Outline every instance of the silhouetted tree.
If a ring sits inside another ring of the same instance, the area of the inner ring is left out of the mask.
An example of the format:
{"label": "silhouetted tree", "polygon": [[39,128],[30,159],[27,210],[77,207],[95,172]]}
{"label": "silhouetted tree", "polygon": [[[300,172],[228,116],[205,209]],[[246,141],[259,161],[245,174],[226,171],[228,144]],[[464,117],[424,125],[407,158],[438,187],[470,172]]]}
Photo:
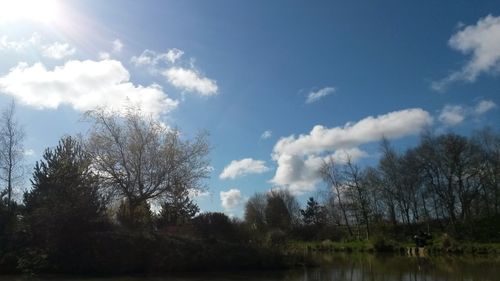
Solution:
{"label": "silhouetted tree", "polygon": [[[94,159],[93,164],[106,185],[112,189],[116,195],[126,198],[129,205],[130,215],[135,214],[134,209],[151,200],[157,200],[170,194],[177,188],[197,190],[203,187],[202,182],[209,174],[209,164],[206,157],[209,151],[206,135],[202,134],[191,141],[181,139],[180,134],[177,130],[168,128],[162,123],[154,118],[145,116],[139,111],[130,110],[123,116],[101,110],[89,111],[86,116],[93,124],[87,143],[87,149]],[[135,221],[132,217],[129,221]]]}
{"label": "silhouetted tree", "polygon": [[161,210],[158,218],[158,222],[159,226],[175,225],[179,225],[187,223],[199,212],[199,208],[195,202],[189,197],[189,190],[179,185],[174,185],[174,186],[171,192],[167,193],[161,204]]}
{"label": "silhouetted tree", "polygon": [[106,221],[105,214],[105,202],[99,191],[99,181],[91,166],[91,159],[88,154],[83,151],[81,143],[71,137],[64,137],[54,149],[46,149],[42,160],[36,163],[34,170],[32,182],[32,189],[24,194],[25,211],[23,221],[29,235],[30,250],[26,251],[25,266],[34,268],[46,266],[55,269],[60,266],[78,266],[78,257],[84,249],[81,248],[88,234],[100,230]]}
{"label": "silhouetted tree", "polygon": [[197,215],[193,220],[193,224],[201,236],[206,239],[217,239],[230,241],[233,240],[237,240],[235,229],[229,217],[223,213],[215,212],[207,212]]}
{"label": "silhouetted tree", "polygon": [[267,196],[267,202],[265,210],[266,224],[271,228],[277,228],[283,230],[287,230],[291,228],[291,224],[292,220],[291,215],[283,198],[276,193],[270,192]]}
{"label": "silhouetted tree", "polygon": [[149,202],[143,201],[138,205],[131,209],[127,198],[124,198],[120,203],[116,214],[116,218],[119,224],[129,230],[139,231],[143,231],[147,232],[153,230],[153,214],[150,207]]}
{"label": "silhouetted tree", "polygon": [[348,231],[351,236],[353,235],[352,229],[349,222],[347,206],[345,201],[342,196],[344,196],[343,191],[345,188],[345,182],[342,174],[335,160],[331,157],[324,161],[320,169],[319,168],[319,173],[323,180],[329,187],[335,195],[337,200],[337,205],[338,205]]}
{"label": "silhouetted tree", "polygon": [[370,215],[371,213],[370,198],[368,182],[365,178],[365,174],[357,165],[353,164],[349,155],[347,160],[344,171],[346,189],[346,194],[349,198],[359,225],[364,224],[367,238],[369,238],[370,234]]}
{"label": "silhouetted tree", "polygon": [[266,226],[266,218],[265,211],[267,203],[266,195],[262,193],[256,193],[246,202],[245,207],[244,218],[246,223],[247,223],[251,230],[255,230],[256,234],[264,230]]}
{"label": "silhouetted tree", "polygon": [[15,103],[12,101],[10,105],[3,110],[0,114],[0,179],[3,184],[5,184],[5,189],[0,189],[0,201],[6,196],[7,207],[9,210],[12,203],[13,189],[15,184],[17,184],[22,178],[23,172],[22,167],[22,163],[24,152],[23,144],[24,136],[24,131],[15,118]]}
{"label": "silhouetted tree", "polygon": [[306,205],[306,209],[301,210],[302,219],[304,223],[304,224],[308,225],[321,226],[325,224],[325,214],[324,207],[319,204],[313,197],[310,197],[307,202]]}

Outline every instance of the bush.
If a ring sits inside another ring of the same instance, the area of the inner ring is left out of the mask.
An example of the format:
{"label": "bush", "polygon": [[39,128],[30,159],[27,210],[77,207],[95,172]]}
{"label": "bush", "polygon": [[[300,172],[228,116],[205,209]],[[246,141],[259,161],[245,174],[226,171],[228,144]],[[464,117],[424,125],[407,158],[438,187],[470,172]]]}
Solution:
{"label": "bush", "polygon": [[446,233],[444,233],[441,237],[441,244],[444,250],[445,249],[450,249],[454,247],[455,245],[455,241]]}
{"label": "bush", "polygon": [[286,244],[287,236],[285,232],[279,229],[275,229],[269,231],[266,236],[266,244],[276,247],[284,246]]}
{"label": "bush", "polygon": [[396,247],[395,248],[394,242],[384,237],[380,236],[373,238],[373,247],[376,252],[390,252],[394,251]]}

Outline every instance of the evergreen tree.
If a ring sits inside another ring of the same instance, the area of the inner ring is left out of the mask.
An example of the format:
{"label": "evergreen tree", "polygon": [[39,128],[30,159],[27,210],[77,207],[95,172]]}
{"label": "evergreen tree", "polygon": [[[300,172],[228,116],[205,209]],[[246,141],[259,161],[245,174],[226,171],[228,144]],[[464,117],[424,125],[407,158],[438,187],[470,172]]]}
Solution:
{"label": "evergreen tree", "polygon": [[273,228],[277,228],[282,230],[286,230],[290,229],[291,225],[291,216],[284,201],[282,197],[276,196],[271,196],[273,195],[267,197],[267,204],[265,209],[265,213],[267,225]]}
{"label": "evergreen tree", "polygon": [[98,178],[92,170],[90,158],[82,149],[81,143],[71,137],[64,137],[56,148],[46,150],[41,161],[36,163],[34,170],[32,182],[32,190],[24,194],[25,213],[24,219],[29,237],[29,242],[31,250],[25,260],[25,266],[29,269],[34,269],[38,267],[50,269],[58,269],[62,265],[71,267],[78,266],[77,262],[88,234],[99,230],[105,220],[105,203],[99,192],[99,183]]}
{"label": "evergreen tree", "polygon": [[174,225],[179,225],[184,224],[188,222],[199,212],[199,208],[195,202],[189,197],[189,191],[185,188],[180,185],[175,185],[162,204],[158,222],[159,226]]}
{"label": "evergreen tree", "polygon": [[312,197],[310,197],[307,202],[307,205],[306,209],[302,210],[301,209],[301,213],[304,224],[308,225],[312,225],[319,226],[324,224],[325,222],[325,214],[323,206],[322,206]]}

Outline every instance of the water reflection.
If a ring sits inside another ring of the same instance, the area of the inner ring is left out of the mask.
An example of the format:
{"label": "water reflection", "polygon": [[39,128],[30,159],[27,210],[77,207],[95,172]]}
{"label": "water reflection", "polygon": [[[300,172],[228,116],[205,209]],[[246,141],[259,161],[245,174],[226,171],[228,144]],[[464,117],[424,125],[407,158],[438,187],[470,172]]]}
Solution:
{"label": "water reflection", "polygon": [[37,279],[17,276],[13,277],[0,277],[0,281],[52,281],[56,280],[67,281],[200,281],[204,280],[215,281],[237,280],[260,281],[279,281],[284,280],[299,281],[422,281],[500,281],[500,259],[496,257],[435,257],[421,258],[411,257],[370,255],[366,254],[337,254],[333,255],[314,255],[320,266],[315,268],[303,268],[286,271],[242,272],[219,273],[215,272],[208,273],[172,274],[162,277],[134,277],[77,279],[79,278],[41,278]]}
{"label": "water reflection", "polygon": [[302,279],[295,277],[286,280],[296,280],[319,281],[327,280],[344,281],[362,281],[366,280],[375,281],[456,281],[470,281],[474,280],[489,281],[500,280],[500,262],[499,258],[485,257],[432,257],[424,258],[393,256],[357,255],[328,255],[321,257],[322,267],[305,270],[304,275]]}

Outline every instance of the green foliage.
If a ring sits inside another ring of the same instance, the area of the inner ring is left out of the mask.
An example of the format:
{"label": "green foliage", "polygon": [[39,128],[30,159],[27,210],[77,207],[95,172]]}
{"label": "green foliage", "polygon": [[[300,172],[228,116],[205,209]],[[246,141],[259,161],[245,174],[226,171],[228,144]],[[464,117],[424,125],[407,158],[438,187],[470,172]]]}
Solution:
{"label": "green foliage", "polygon": [[244,219],[247,224],[252,231],[254,235],[259,236],[265,231],[266,227],[266,222],[265,211],[267,203],[267,200],[265,195],[261,193],[256,193],[246,202],[245,207]]}
{"label": "green foliage", "polygon": [[36,163],[32,181],[33,187],[31,191],[25,193],[24,198],[25,209],[23,221],[26,233],[28,233],[28,246],[22,258],[21,267],[25,270],[41,270],[41,267],[48,267],[44,270],[56,270],[65,266],[70,266],[79,262],[78,252],[82,250],[82,242],[89,233],[99,230],[106,226],[105,213],[105,203],[99,192],[99,182],[97,177],[92,171],[89,158],[78,141],[70,137],[62,138],[57,147],[52,150],[48,149],[44,154],[42,161]]}
{"label": "green foliage", "polygon": [[376,252],[390,252],[394,251],[397,247],[395,242],[385,237],[381,236],[378,236],[372,239],[372,241],[373,247]]}
{"label": "green foliage", "polygon": [[18,207],[15,202],[11,202],[10,207],[6,200],[0,200],[0,255],[2,251],[2,249],[6,249],[9,236],[12,235],[16,228],[17,223]]}
{"label": "green foliage", "polygon": [[205,239],[209,239],[214,241],[221,240],[229,241],[233,241],[239,238],[235,236],[236,231],[234,226],[228,216],[222,213],[214,212],[206,212],[208,213],[203,213],[195,217],[192,222],[200,236]]}
{"label": "green foliage", "polygon": [[321,226],[325,224],[326,217],[324,209],[324,207],[319,204],[313,197],[310,197],[308,201],[306,206],[307,206],[305,210],[301,210],[301,213],[304,224],[308,225]]}
{"label": "green foliage", "polygon": [[161,210],[157,220],[157,225],[160,227],[172,225],[180,225],[188,223],[199,211],[199,207],[197,205],[189,196],[189,190],[181,186],[175,185],[173,189],[168,195],[167,197],[161,205]]}
{"label": "green foliage", "polygon": [[153,215],[151,211],[148,203],[144,201],[132,203],[127,199],[123,199],[120,203],[116,216],[117,220],[121,226],[129,230],[136,231],[151,231],[153,224]]}
{"label": "green foliage", "polygon": [[273,195],[267,197],[267,204],[265,209],[265,213],[266,221],[269,227],[277,228],[282,230],[286,230],[290,228],[291,224],[291,216],[284,201],[281,197],[277,196],[271,196]]}
{"label": "green foliage", "polygon": [[266,236],[266,244],[274,247],[281,247],[285,245],[287,240],[287,234],[283,231],[279,229],[273,229],[268,232]]}

